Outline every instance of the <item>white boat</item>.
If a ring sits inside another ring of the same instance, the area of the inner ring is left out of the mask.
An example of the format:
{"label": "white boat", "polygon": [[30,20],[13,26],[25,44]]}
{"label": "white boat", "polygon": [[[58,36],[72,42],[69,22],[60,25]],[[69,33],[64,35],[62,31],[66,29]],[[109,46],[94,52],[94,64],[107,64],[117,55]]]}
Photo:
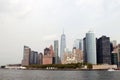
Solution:
{"label": "white boat", "polygon": [[109,69],[107,70],[109,71],[115,71],[115,69],[111,68]]}

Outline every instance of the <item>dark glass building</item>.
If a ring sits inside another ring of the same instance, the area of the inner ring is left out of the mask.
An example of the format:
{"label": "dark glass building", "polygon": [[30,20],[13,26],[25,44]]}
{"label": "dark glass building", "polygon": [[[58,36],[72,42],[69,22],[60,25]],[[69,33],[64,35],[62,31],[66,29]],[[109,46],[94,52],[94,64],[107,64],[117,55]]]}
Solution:
{"label": "dark glass building", "polygon": [[111,64],[111,49],[110,44],[111,46],[110,42],[110,38],[105,36],[100,37],[97,41],[97,64]]}
{"label": "dark glass building", "polygon": [[84,38],[83,41],[84,48],[83,55],[83,62],[87,62],[87,58],[86,45],[86,38]]}
{"label": "dark glass building", "polygon": [[112,53],[111,56],[111,60],[113,65],[118,65],[118,57],[117,53]]}
{"label": "dark glass building", "polygon": [[31,51],[30,58],[30,64],[38,64],[38,52],[34,51]]}

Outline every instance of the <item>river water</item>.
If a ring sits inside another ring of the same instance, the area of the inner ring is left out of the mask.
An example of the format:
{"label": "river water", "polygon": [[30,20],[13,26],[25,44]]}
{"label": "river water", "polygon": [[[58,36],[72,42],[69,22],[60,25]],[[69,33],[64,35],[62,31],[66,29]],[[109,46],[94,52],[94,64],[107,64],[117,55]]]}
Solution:
{"label": "river water", "polygon": [[120,71],[115,71],[111,72],[107,71],[55,71],[39,70],[12,70],[4,69],[0,69],[0,80],[120,80]]}

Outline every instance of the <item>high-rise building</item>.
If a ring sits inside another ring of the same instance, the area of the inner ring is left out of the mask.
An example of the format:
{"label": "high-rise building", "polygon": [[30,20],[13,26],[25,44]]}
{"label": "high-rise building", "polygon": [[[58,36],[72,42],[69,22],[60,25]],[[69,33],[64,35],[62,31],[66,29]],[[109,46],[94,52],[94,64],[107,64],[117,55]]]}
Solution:
{"label": "high-rise building", "polygon": [[83,53],[83,62],[87,63],[87,58],[86,45],[86,38],[84,38],[83,41],[84,48]]}
{"label": "high-rise building", "polygon": [[31,51],[30,56],[30,64],[38,64],[38,52],[34,51]]}
{"label": "high-rise building", "polygon": [[43,64],[43,54],[41,53],[39,53],[38,58],[38,64]]}
{"label": "high-rise building", "polygon": [[85,41],[86,46],[85,44],[86,49],[85,53],[86,52],[85,54],[87,54],[87,62],[92,64],[96,64],[96,40],[95,35],[93,31],[88,31],[90,32],[86,33],[86,41],[85,39],[86,43]]}
{"label": "high-rise building", "polygon": [[74,42],[74,47],[76,47],[76,49],[79,49],[83,51],[83,40],[81,39],[76,39]]}
{"label": "high-rise building", "polygon": [[110,42],[110,38],[105,36],[100,37],[97,41],[97,63],[100,64],[111,64],[111,49],[110,44],[111,46]]}
{"label": "high-rise building", "polygon": [[31,50],[28,46],[24,46],[24,51],[23,55],[22,66],[28,66],[30,63],[30,59],[29,59],[31,51]]}
{"label": "high-rise building", "polygon": [[44,50],[43,63],[44,64],[52,64],[53,62],[53,55],[52,57],[50,48],[45,48]]}
{"label": "high-rise building", "polygon": [[58,40],[55,40],[54,43],[54,52],[55,64],[58,64],[59,62],[59,58],[58,54],[59,48]]}
{"label": "high-rise building", "polygon": [[66,46],[66,37],[63,31],[63,34],[61,35],[61,39],[60,52],[60,58],[61,64],[64,59],[64,54]]}
{"label": "high-rise building", "polygon": [[34,58],[34,51],[31,51],[30,56],[30,64],[33,64]]}
{"label": "high-rise building", "polygon": [[77,49],[81,48],[80,47],[80,39],[76,39],[74,42],[74,47]]}
{"label": "high-rise building", "polygon": [[80,39],[80,43],[79,48],[82,52],[84,50],[83,41],[83,39]]}
{"label": "high-rise building", "polygon": [[54,56],[54,52],[53,47],[51,44],[49,48],[50,50],[50,55],[53,57]]}

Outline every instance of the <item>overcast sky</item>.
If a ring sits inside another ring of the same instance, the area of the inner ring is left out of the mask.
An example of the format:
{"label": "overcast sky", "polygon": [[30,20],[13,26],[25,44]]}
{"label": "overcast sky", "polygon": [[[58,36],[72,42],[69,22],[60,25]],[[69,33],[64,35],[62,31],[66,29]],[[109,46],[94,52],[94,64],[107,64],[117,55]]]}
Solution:
{"label": "overcast sky", "polygon": [[92,28],[94,31],[95,29],[96,37],[99,37],[105,35],[111,37],[111,40],[117,40],[118,43],[120,43],[120,0],[0,0],[0,65],[2,65],[12,63],[20,63],[22,59],[23,55],[23,46],[26,45],[30,47],[31,47],[31,49],[39,52],[43,52],[44,47],[49,47],[50,44],[53,44],[53,41],[56,39],[60,40],[60,37],[64,28],[66,36],[67,43],[67,47],[71,49],[73,45],[74,40],[76,39],[80,39],[84,37],[86,32],[88,32],[88,30]]}

